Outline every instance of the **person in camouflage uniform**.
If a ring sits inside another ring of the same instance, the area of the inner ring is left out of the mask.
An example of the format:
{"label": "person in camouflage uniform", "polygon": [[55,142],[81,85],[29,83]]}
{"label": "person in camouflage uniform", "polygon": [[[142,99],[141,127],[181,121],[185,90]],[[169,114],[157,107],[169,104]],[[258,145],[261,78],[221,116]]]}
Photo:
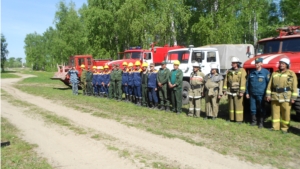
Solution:
{"label": "person in camouflage uniform", "polygon": [[86,95],[86,76],[87,70],[85,69],[85,65],[83,64],[80,66],[82,71],[81,70],[81,75],[80,79],[83,92],[83,95]]}
{"label": "person in camouflage uniform", "polygon": [[90,69],[90,67],[88,67],[88,70],[86,74],[86,79],[87,91],[87,95],[90,96],[93,94],[93,83],[92,85],[93,74]]}
{"label": "person in camouflage uniform", "polygon": [[167,62],[165,61],[163,61],[160,69],[157,74],[158,93],[159,94],[160,106],[160,110],[168,111],[170,110],[169,108],[170,104],[168,96],[168,82],[170,74],[170,70],[166,67]]}
{"label": "person in camouflage uniform", "polygon": [[113,76],[114,74],[115,84],[114,97],[117,101],[121,101],[122,99],[122,69],[121,71],[119,67],[121,66],[119,64],[115,64],[115,68],[114,72]]}

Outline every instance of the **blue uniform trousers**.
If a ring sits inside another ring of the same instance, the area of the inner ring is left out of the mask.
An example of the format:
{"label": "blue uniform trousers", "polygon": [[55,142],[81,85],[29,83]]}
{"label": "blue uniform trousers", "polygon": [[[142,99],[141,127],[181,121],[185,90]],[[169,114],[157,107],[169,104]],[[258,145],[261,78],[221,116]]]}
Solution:
{"label": "blue uniform trousers", "polygon": [[72,83],[72,91],[74,95],[78,95],[78,83]]}
{"label": "blue uniform trousers", "polygon": [[124,94],[125,92],[125,95],[129,95],[128,89],[128,85],[122,85],[122,89]]}
{"label": "blue uniform trousers", "polygon": [[250,110],[252,115],[256,115],[257,108],[258,106],[258,109],[261,113],[262,116],[265,116],[265,106],[264,95],[250,95]]}
{"label": "blue uniform trousers", "polygon": [[96,84],[93,84],[94,94],[98,94],[99,90],[98,92],[98,88]]}
{"label": "blue uniform trousers", "polygon": [[155,90],[155,88],[148,88],[148,92],[149,100],[150,102],[154,101],[154,103],[158,103],[158,99],[157,94]]}
{"label": "blue uniform trousers", "polygon": [[128,94],[130,95],[134,95],[133,88],[133,86],[128,86]]}
{"label": "blue uniform trousers", "polygon": [[141,98],[142,97],[141,90],[141,86],[134,86],[134,94],[136,98]]}

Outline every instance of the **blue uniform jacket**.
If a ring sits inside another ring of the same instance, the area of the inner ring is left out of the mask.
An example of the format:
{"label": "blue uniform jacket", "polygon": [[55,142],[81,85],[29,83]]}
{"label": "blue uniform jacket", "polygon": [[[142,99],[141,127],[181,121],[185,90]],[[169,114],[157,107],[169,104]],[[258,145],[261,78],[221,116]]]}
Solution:
{"label": "blue uniform jacket", "polygon": [[96,85],[99,73],[95,72],[94,74],[93,72],[93,77],[92,81],[93,85]]}
{"label": "blue uniform jacket", "polygon": [[246,87],[246,94],[255,95],[265,95],[265,93],[269,80],[270,76],[270,72],[266,69],[262,68],[259,72],[255,70],[252,70],[249,74],[247,78]]}
{"label": "blue uniform jacket", "polygon": [[155,69],[153,72],[149,71],[148,74],[148,87],[151,88],[157,88],[157,72]]}
{"label": "blue uniform jacket", "polygon": [[128,86],[133,86],[133,71],[128,71],[129,75],[128,73]]}
{"label": "blue uniform jacket", "polygon": [[128,82],[129,74],[128,70],[124,71],[123,70],[122,77],[122,85],[123,85],[127,84],[128,86]]}
{"label": "blue uniform jacket", "polygon": [[131,73],[133,73],[133,85],[136,86],[141,86],[141,70],[135,70]]}
{"label": "blue uniform jacket", "polygon": [[101,73],[99,74],[98,75],[97,81],[98,85],[102,85],[102,82],[104,82],[103,78],[104,80],[104,75],[105,74]]}
{"label": "blue uniform jacket", "polygon": [[110,81],[110,72],[106,72],[108,73],[104,73],[104,74],[103,77],[104,75],[103,80],[105,85],[108,85]]}

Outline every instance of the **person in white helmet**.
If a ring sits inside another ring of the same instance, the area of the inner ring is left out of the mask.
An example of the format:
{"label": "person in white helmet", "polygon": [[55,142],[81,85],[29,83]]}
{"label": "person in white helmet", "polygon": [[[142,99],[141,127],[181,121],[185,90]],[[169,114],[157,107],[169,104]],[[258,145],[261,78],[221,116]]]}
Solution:
{"label": "person in white helmet", "polygon": [[272,126],[271,130],[279,130],[281,129],[284,134],[288,132],[290,120],[290,114],[291,106],[295,101],[296,100],[298,95],[297,90],[297,77],[293,71],[289,70],[290,64],[290,60],[287,58],[282,58],[279,62],[279,70],[273,72],[267,87],[266,92],[266,99],[268,102],[271,101],[272,115]]}
{"label": "person in white helmet", "polygon": [[245,70],[246,69],[241,68],[239,58],[235,57],[232,57],[231,61],[232,63],[232,67],[227,73],[225,77],[223,88],[224,95],[228,94],[229,106],[229,119],[230,121],[234,121],[234,120],[240,124],[243,122],[244,111],[243,102],[243,96],[245,92],[246,86],[246,78],[247,74]]}
{"label": "person in white helmet", "polygon": [[193,71],[190,76],[190,82],[191,88],[189,91],[189,111],[188,116],[193,117],[200,117],[201,105],[201,99],[203,91],[203,84],[205,75],[202,71],[201,73],[200,65],[198,62],[194,62],[192,65],[193,67]]}
{"label": "person in white helmet", "polygon": [[218,64],[214,63],[210,65],[211,67],[211,72],[205,76],[204,81],[204,87],[205,103],[206,115],[205,119],[209,118],[213,118],[211,119],[214,120],[217,118],[219,109],[219,102],[222,96],[223,76],[218,74]]}

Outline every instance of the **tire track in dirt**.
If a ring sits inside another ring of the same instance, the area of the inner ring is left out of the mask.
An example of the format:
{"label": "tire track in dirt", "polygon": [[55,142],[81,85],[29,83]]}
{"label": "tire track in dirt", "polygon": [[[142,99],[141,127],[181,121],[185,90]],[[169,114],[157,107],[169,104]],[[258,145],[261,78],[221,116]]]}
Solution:
{"label": "tire track in dirt", "polygon": [[192,145],[179,139],[173,139],[165,138],[134,128],[123,125],[115,121],[92,116],[93,115],[88,114],[66,107],[62,105],[58,105],[52,101],[38,96],[34,96],[23,92],[13,87],[8,83],[14,83],[14,79],[10,81],[2,84],[2,88],[8,92],[14,95],[17,99],[24,100],[39,107],[52,112],[58,115],[69,119],[75,123],[83,127],[92,129],[112,136],[127,144],[137,147],[142,150],[145,150],[154,154],[157,154],[164,157],[168,160],[168,163],[178,163],[183,168],[233,168],[241,168],[245,169],[256,168],[273,168],[269,166],[263,166],[239,160],[238,158],[229,156],[224,156],[206,148]]}

